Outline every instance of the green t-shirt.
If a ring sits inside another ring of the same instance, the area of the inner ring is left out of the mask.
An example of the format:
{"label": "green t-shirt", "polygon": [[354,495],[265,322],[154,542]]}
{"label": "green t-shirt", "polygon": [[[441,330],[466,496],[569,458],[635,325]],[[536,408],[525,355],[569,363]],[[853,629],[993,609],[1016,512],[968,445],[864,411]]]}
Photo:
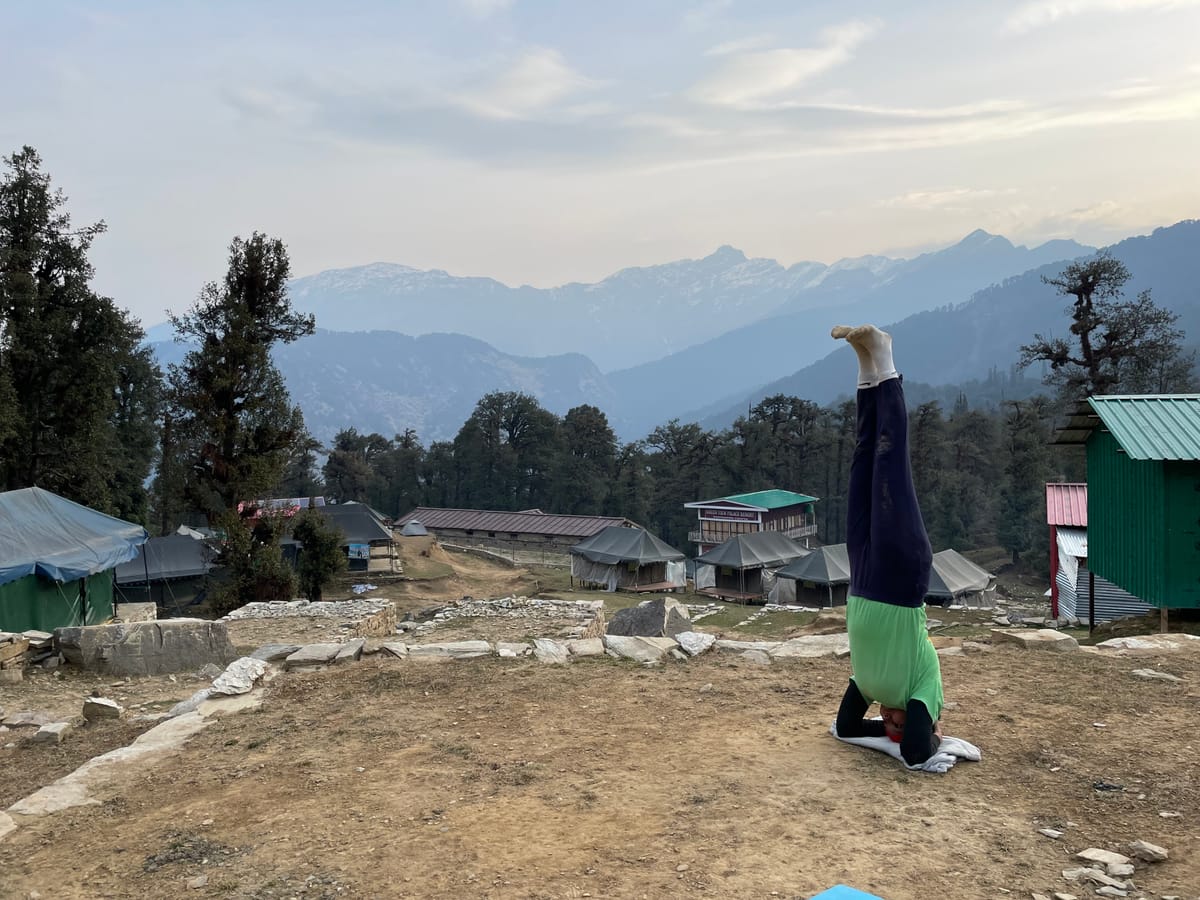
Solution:
{"label": "green t-shirt", "polygon": [[865,699],[903,710],[911,698],[924,702],[933,721],[939,721],[943,703],[943,690],[938,656],[928,636],[925,607],[902,607],[850,595],[847,602],[847,624],[854,681]]}

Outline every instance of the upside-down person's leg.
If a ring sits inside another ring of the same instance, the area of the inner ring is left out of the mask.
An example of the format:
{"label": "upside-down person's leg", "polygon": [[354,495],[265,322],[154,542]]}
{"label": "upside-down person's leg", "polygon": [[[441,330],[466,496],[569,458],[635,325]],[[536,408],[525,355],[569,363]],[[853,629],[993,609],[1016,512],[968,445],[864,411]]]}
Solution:
{"label": "upside-down person's leg", "polygon": [[868,737],[886,737],[886,732],[883,721],[864,719],[870,704],[863,696],[854,681],[850,680],[839,709],[835,725],[839,737],[845,738]]}

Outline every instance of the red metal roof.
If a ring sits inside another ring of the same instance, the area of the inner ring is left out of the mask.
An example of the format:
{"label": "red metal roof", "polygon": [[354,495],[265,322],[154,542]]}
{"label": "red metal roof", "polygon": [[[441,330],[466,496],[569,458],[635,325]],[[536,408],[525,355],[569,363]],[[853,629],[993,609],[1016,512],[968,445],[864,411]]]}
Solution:
{"label": "red metal roof", "polygon": [[1051,483],[1046,485],[1046,496],[1047,524],[1060,526],[1087,527],[1087,483]]}
{"label": "red metal roof", "polygon": [[598,533],[608,526],[627,526],[633,524],[623,517],[612,517],[548,514],[538,511],[511,512],[468,509],[436,508],[419,507],[396,521],[395,527],[399,529],[412,520],[418,521],[428,530],[435,532],[439,529],[457,529],[490,532],[520,533],[585,538]]}

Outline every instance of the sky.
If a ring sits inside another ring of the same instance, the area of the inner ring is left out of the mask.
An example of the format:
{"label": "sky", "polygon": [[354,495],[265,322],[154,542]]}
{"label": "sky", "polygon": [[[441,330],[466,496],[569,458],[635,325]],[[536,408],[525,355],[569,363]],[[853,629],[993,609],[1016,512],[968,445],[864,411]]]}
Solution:
{"label": "sky", "polygon": [[1200,53],[1200,0],[1054,0],[859,2],[448,0],[127,2],[29,0],[6,5],[0,39],[0,153],[34,145],[78,224],[103,219],[109,228],[93,248],[97,288],[152,325],[189,306],[206,281],[222,276],[230,239],[258,229],[287,242],[295,275],[382,261],[541,286],[600,279],[620,268],[704,256],[723,243],[787,264],[879,253],[902,257],[952,243],[978,227],[1027,244],[1068,237],[1099,245],[1200,214]]}

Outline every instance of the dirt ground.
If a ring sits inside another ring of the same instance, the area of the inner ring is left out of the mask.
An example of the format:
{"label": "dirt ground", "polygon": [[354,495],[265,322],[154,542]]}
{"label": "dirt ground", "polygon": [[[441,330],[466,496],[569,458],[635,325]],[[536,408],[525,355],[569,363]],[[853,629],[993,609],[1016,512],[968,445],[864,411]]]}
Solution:
{"label": "dirt ground", "polygon": [[[826,733],[849,671],[846,661],[805,660],[747,669],[720,655],[647,669],[600,658],[561,667],[493,659],[439,663],[389,659],[276,678],[263,708],[224,716],[174,755],[140,774],[102,804],[28,822],[0,845],[0,897],[183,897],[804,897],[842,881],[891,899],[1021,897],[1060,890],[1090,896],[1061,878],[1073,852],[1091,846],[1120,850],[1128,840],[1145,839],[1171,849],[1170,861],[1138,870],[1135,880],[1146,896],[1200,897],[1200,766],[1192,731],[1200,693],[1200,660],[1193,656],[1123,659],[1003,649],[944,660],[948,732],[978,742],[985,758],[941,776],[911,774],[880,754],[838,744]],[[1183,683],[1146,682],[1128,673],[1147,665],[1179,675]],[[1046,825],[1067,831],[1061,842],[1037,834]],[[203,873],[208,883],[188,891],[185,882]]]}
{"label": "dirt ground", "polygon": [[[1170,861],[1137,871],[1135,896],[1200,898],[1200,747],[1191,736],[1200,701],[1200,656],[1113,658],[1001,649],[944,659],[947,732],[979,743],[985,758],[940,776],[910,774],[888,757],[837,743],[826,733],[850,670],[847,660],[794,660],[756,669],[715,654],[651,670],[603,658],[553,668],[530,660],[416,661],[377,657],[313,673],[284,673],[271,682],[262,708],[224,715],[176,753],[112,788],[99,804],[24,823],[0,847],[0,900],[30,896],[173,898],[483,897],[523,898],[805,897],[841,881],[890,899],[1029,897],[1031,892],[1093,893],[1060,877],[1076,850],[1094,846],[1117,850],[1139,838],[1170,848]],[[542,594],[605,600],[608,614],[640,597],[566,591],[563,572],[517,569],[405,538],[405,580],[371,593],[395,600],[401,615],[461,598]],[[83,698],[96,689],[137,712],[158,712],[202,686],[193,675],[119,679],[64,670],[0,689],[0,707],[78,716]],[[145,725],[113,722],[81,727],[60,746],[28,744],[28,728],[1,735],[0,809],[108,749],[129,743]],[[698,627],[748,638],[781,637],[809,618],[774,612],[736,628],[754,610],[731,607]],[[340,636],[331,620],[264,620],[234,641],[240,645]],[[951,630],[986,630],[987,613],[929,611]],[[483,621],[435,628],[427,640],[495,635]],[[1137,679],[1130,670],[1149,666],[1182,677],[1180,684]],[[1067,832],[1059,842],[1037,834],[1043,826]]]}

